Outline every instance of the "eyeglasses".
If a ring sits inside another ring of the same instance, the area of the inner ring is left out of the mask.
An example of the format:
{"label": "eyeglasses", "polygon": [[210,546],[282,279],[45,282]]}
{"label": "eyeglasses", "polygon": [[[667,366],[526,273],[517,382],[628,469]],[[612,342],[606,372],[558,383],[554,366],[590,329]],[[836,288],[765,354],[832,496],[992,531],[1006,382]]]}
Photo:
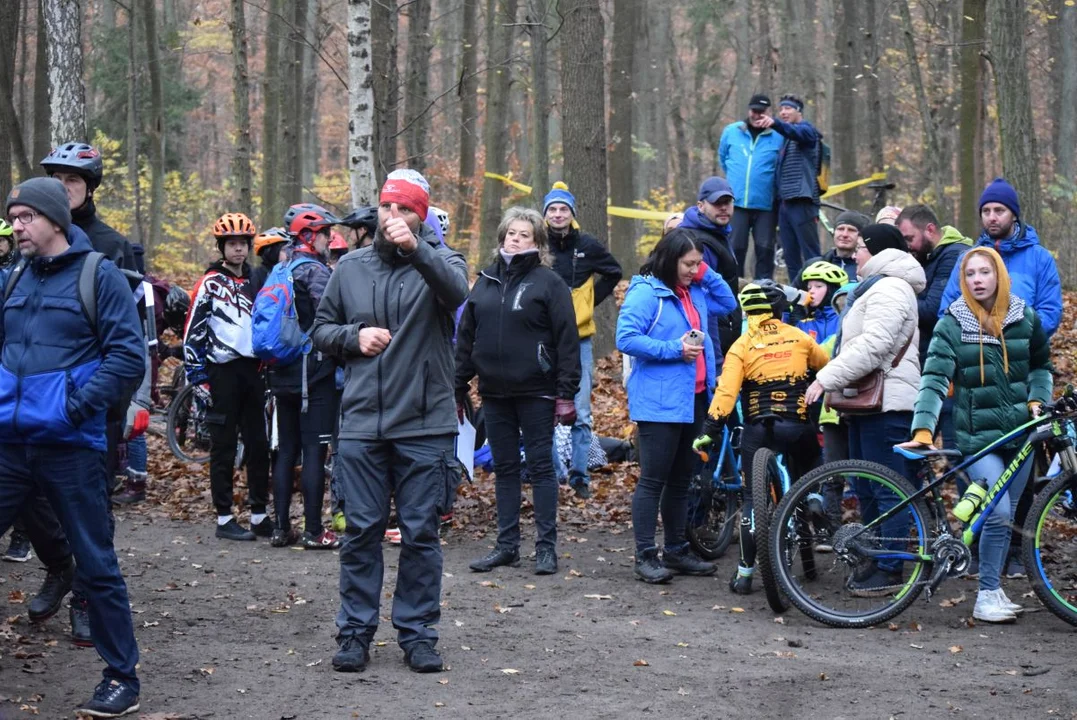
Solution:
{"label": "eyeglasses", "polygon": [[855,251],[867,250],[868,249],[866,245],[864,244],[857,244],[855,247]]}
{"label": "eyeglasses", "polygon": [[31,210],[27,210],[14,215],[9,215],[7,218],[8,223],[12,225],[17,221],[21,223],[24,226],[31,225],[39,214]]}

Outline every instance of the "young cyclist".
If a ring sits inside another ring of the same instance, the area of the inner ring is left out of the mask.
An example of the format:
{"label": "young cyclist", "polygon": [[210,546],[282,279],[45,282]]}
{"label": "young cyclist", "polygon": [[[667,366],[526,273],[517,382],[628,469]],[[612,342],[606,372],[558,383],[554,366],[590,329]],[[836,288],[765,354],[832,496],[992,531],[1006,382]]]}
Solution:
{"label": "young cyclist", "polygon": [[281,259],[281,253],[292,239],[283,228],[275,227],[264,230],[255,237],[253,244],[253,253],[260,259],[261,264],[251,270],[251,289],[254,296],[260,291],[273,268]]}
{"label": "young cyclist", "polygon": [[[247,260],[256,232],[254,224],[243,213],[226,213],[215,222],[213,233],[222,259],[210,266],[195,288],[184,339],[185,368],[188,381],[208,391],[207,421],[211,435],[210,476],[212,496],[217,515],[216,537],[224,539],[252,541],[258,536],[272,536],[273,524],[267,515],[269,462],[264,411],[265,388],[258,360],[253,352],[251,316],[254,297]],[[248,455],[246,466],[251,514],[251,531],[240,526],[233,516],[233,477],[239,428]]]}
{"label": "young cyclist", "polygon": [[[782,453],[793,478],[809,470],[818,462],[820,450],[814,425],[810,420],[805,394],[813,373],[825,366],[828,360],[826,352],[804,332],[780,320],[788,301],[784,290],[768,279],[746,285],[737,296],[747,320],[747,329],[733,344],[727,356],[701,435],[692,445],[697,451],[711,444],[712,438],[721,436],[722,428],[740,396],[745,422],[741,442],[742,464],[749,469],[756,450],[765,447]],[[737,594],[750,594],[755,560],[755,544],[752,532],[751,495],[745,492],[740,533],[741,556],[739,566],[730,580],[730,589]]]}
{"label": "young cyclist", "polygon": [[825,261],[819,260],[810,263],[801,273],[800,279],[809,296],[809,302],[805,305],[797,305],[792,314],[793,324],[821,344],[837,332],[840,326],[839,314],[832,305],[833,295],[850,280],[846,271],[835,265]]}

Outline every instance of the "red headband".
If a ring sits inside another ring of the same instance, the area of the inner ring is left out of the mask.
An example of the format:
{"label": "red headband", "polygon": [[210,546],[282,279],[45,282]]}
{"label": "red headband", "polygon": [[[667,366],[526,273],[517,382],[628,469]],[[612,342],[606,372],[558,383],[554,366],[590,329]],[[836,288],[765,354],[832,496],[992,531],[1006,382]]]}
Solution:
{"label": "red headband", "polygon": [[381,203],[396,203],[412,210],[419,215],[421,220],[425,220],[429,207],[429,195],[421,186],[399,179],[391,179],[386,182],[381,191],[379,199]]}

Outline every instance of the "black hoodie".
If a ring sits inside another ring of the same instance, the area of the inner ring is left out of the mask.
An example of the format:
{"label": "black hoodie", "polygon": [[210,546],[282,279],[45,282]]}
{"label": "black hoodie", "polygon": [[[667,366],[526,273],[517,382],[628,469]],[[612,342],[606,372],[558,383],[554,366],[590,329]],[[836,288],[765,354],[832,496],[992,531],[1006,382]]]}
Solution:
{"label": "black hoodie", "polygon": [[95,204],[91,196],[78,208],[72,210],[72,221],[86,233],[94,250],[102,253],[122,270],[138,271],[132,246],[126,237],[98,218]]}

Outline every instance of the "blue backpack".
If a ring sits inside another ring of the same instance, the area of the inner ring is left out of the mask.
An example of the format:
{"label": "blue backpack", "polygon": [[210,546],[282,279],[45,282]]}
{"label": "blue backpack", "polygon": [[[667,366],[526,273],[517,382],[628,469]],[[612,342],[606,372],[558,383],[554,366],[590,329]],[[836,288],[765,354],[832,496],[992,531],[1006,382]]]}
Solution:
{"label": "blue backpack", "polygon": [[310,257],[299,257],[287,262],[281,262],[275,265],[256,297],[252,312],[252,344],[254,353],[262,360],[271,365],[284,366],[291,364],[311,351],[312,345],[309,335],[301,330],[295,307],[295,295],[293,271],[302,264],[316,262]]}

